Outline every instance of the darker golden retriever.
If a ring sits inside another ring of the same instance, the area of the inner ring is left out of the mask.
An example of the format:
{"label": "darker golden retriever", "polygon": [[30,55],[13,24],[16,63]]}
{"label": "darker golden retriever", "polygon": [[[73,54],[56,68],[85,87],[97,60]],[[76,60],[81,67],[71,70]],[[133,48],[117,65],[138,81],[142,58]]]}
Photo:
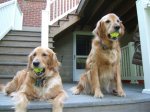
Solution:
{"label": "darker golden retriever", "polygon": [[[63,105],[63,101],[67,96],[67,95],[63,88],[61,78],[58,71],[58,68],[60,64],[54,52],[50,49],[49,48],[37,47],[31,52],[28,58],[28,64],[27,69],[26,69],[19,71],[13,79],[13,80],[8,83],[7,85],[2,88],[2,85],[1,88],[5,93],[10,94],[12,95],[14,100],[15,100],[16,105],[15,106],[15,112],[26,112],[27,105],[29,102],[30,101],[35,99],[44,100],[51,100],[53,104],[53,112],[62,112]],[[36,67],[36,71],[35,69]]]}
{"label": "darker golden retriever", "polygon": [[[118,37],[122,37],[124,34],[124,27],[118,16],[112,13],[110,13],[101,18],[98,22],[96,27],[93,32],[93,33],[95,36],[95,37],[92,42],[92,48],[88,57],[86,61],[86,72],[81,75],[80,80],[77,86],[72,88],[73,95],[74,94],[79,94],[82,92],[95,95],[93,96],[102,98],[103,96],[102,90],[106,90],[106,91],[114,93],[118,95],[119,96],[125,96],[125,93],[122,87],[120,69],[120,65],[121,53]],[[111,33],[114,33],[112,32],[117,32],[118,36],[113,38],[111,38]]]}

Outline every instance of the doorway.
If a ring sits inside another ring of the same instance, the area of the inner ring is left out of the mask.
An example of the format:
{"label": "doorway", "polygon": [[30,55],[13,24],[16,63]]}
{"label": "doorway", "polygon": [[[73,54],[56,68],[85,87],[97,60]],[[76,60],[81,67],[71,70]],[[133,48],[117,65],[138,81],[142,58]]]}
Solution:
{"label": "doorway", "polygon": [[73,81],[79,81],[80,76],[85,70],[85,68],[86,60],[90,52],[91,48],[91,44],[93,36],[90,32],[74,32],[73,41]]}

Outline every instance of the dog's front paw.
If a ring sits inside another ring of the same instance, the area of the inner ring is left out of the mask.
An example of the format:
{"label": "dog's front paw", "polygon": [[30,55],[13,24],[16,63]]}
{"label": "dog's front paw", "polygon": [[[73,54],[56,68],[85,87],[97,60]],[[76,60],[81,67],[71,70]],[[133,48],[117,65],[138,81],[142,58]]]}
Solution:
{"label": "dog's front paw", "polygon": [[95,92],[94,97],[97,98],[103,98],[104,96],[102,92],[100,91],[102,90],[96,89]]}
{"label": "dog's front paw", "polygon": [[126,95],[123,89],[121,88],[117,90],[118,96],[123,97],[127,96]]}
{"label": "dog's front paw", "polygon": [[80,94],[81,91],[76,87],[72,87],[74,88],[71,88],[72,94],[76,95]]}

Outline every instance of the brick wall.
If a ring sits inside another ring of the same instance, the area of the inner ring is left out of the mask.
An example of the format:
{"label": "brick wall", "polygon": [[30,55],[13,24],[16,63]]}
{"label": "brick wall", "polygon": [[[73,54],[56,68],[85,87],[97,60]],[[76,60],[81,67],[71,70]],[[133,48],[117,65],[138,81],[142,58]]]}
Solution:
{"label": "brick wall", "polygon": [[23,25],[26,26],[36,27],[40,27],[41,25],[41,13],[43,12],[40,12],[44,9],[45,9],[46,4],[45,0],[18,0],[19,3],[22,11],[24,15],[23,21]]}

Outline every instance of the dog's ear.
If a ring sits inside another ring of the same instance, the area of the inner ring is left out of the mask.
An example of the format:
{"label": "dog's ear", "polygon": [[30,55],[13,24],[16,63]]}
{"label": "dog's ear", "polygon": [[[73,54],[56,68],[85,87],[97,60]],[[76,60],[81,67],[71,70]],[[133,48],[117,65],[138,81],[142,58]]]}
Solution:
{"label": "dog's ear", "polygon": [[93,33],[94,35],[99,37],[100,35],[100,30],[99,32],[101,22],[99,20],[98,22],[95,29],[94,28]]}
{"label": "dog's ear", "polygon": [[121,20],[120,22],[121,32],[121,36],[123,36],[125,32],[125,28]]}
{"label": "dog's ear", "polygon": [[97,23],[96,27],[93,31],[93,34],[97,37],[102,38],[104,36],[102,36],[104,32],[104,30],[103,21],[101,20],[100,19]]}
{"label": "dog's ear", "polygon": [[49,50],[49,58],[48,63],[49,69],[54,68],[58,68],[60,65],[60,63],[57,58],[55,53],[51,50]]}
{"label": "dog's ear", "polygon": [[33,52],[31,52],[28,56],[28,61],[27,68],[28,70],[31,69],[32,59],[33,61],[32,55],[33,57]]}

